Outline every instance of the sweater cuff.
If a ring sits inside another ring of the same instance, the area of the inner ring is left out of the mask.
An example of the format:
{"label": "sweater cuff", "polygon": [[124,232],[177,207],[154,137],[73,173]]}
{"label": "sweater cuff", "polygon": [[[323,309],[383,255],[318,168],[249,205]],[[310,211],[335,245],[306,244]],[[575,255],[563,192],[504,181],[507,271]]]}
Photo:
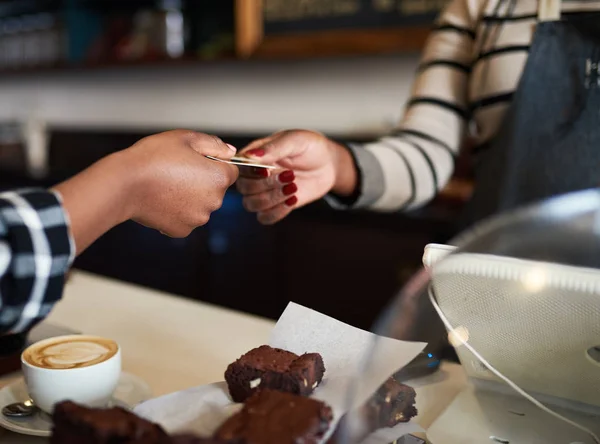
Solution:
{"label": "sweater cuff", "polygon": [[377,201],[384,194],[385,186],[383,171],[377,159],[373,153],[361,144],[340,143],[347,148],[352,156],[357,172],[357,185],[355,191],[349,196],[339,196],[332,193],[326,196],[325,199],[333,208],[340,209],[356,209],[369,207]]}

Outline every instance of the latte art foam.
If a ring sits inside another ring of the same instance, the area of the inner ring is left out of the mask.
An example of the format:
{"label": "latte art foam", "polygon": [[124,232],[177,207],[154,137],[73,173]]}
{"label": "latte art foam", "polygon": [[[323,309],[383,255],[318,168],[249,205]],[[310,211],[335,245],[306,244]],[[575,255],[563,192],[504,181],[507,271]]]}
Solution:
{"label": "latte art foam", "polygon": [[50,341],[43,341],[38,344],[34,344],[25,351],[23,357],[30,364],[39,367],[51,369],[69,369],[85,367],[97,364],[107,360],[116,354],[118,350],[117,344],[111,340],[100,338],[80,337],[82,338],[64,340]]}

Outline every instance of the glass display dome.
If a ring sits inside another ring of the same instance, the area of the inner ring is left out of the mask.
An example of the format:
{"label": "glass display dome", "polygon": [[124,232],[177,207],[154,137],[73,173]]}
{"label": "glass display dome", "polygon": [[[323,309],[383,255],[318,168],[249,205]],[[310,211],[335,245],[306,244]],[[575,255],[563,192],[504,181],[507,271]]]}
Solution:
{"label": "glass display dome", "polygon": [[[431,245],[425,249],[423,269],[403,289],[382,315],[374,330],[378,335],[427,343],[424,353],[394,376],[365,404],[349,395],[353,408],[341,424],[339,436],[344,443],[362,442],[369,435],[369,443],[390,443],[406,430],[404,422],[415,414],[412,387],[417,389],[416,407],[436,412],[435,418],[416,418],[426,429],[427,441],[433,444],[478,443],[535,444],[599,444],[600,428],[600,190],[588,190],[562,196],[484,221],[451,242],[455,247]],[[443,383],[451,377],[450,364],[438,365],[441,357],[454,355],[469,381],[449,397]],[[361,378],[358,374],[354,393],[360,393]],[[363,367],[366,372],[371,361],[367,355]],[[400,442],[420,442],[412,438]],[[378,437],[371,437],[376,429]]]}

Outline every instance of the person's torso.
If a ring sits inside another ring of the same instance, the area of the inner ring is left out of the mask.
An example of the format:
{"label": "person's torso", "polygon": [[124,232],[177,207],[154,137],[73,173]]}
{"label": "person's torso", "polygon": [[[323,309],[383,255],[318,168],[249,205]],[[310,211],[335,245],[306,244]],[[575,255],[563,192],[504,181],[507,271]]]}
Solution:
{"label": "person's torso", "polygon": [[466,225],[499,213],[508,211],[556,196],[600,186],[600,173],[597,167],[600,142],[600,71],[598,63],[600,57],[600,2],[550,0],[539,8],[538,1],[509,0],[502,2],[495,1],[493,9],[483,14],[479,31],[480,47],[479,63],[474,64],[470,87],[472,116],[480,131],[472,156],[475,164],[475,190],[464,218]]}
{"label": "person's torso", "polygon": [[[507,110],[511,103],[512,96],[518,85],[529,54],[529,50],[538,20],[538,0],[481,0],[478,10],[470,11],[479,17],[476,35],[474,61],[468,91],[468,98],[472,114],[471,134],[476,147],[490,141],[497,133],[502,123]],[[563,19],[587,13],[600,11],[600,1],[562,0],[561,5]]]}

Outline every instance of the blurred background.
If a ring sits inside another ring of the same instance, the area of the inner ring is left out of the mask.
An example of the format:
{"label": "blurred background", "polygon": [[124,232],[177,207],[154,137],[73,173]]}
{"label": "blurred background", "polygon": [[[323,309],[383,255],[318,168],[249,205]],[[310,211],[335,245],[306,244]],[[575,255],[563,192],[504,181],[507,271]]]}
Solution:
{"label": "blurred background", "polygon": [[[391,131],[402,113],[422,47],[435,18],[446,0],[0,0],[0,190],[26,186],[49,186],[77,173],[104,155],[127,147],[146,134],[182,127],[215,134],[240,148],[253,139],[284,128],[306,128],[321,131],[332,137],[352,141],[366,141]],[[454,234],[454,219],[470,192],[469,159],[461,159],[454,178],[441,195],[428,206],[409,214],[338,213],[320,202],[298,211],[275,227],[262,227],[242,209],[241,198],[232,188],[222,209],[187,239],[174,240],[131,222],[115,228],[84,253],[75,263],[76,268],[192,298],[276,319],[290,299],[359,327],[368,328],[401,285],[420,267],[424,244],[445,241]]]}

